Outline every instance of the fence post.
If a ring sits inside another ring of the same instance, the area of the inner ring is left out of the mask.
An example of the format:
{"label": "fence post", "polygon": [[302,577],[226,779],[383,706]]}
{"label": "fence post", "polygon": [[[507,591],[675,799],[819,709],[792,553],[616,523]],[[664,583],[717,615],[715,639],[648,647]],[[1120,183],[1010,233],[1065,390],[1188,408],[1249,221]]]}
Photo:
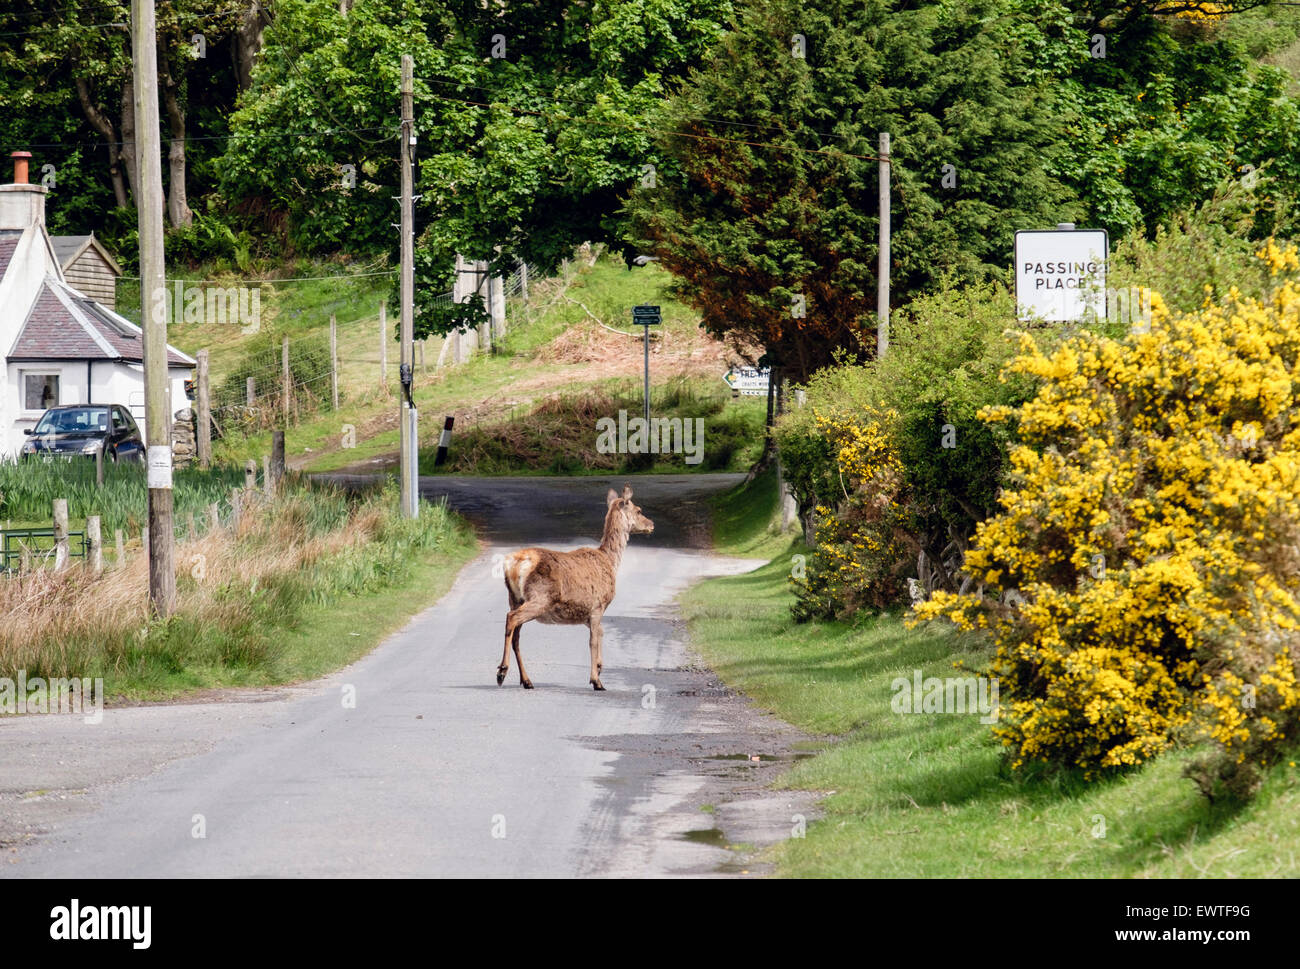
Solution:
{"label": "fence post", "polygon": [[209,353],[207,349],[202,349],[196,354],[197,366],[197,431],[196,444],[200,468],[207,469],[211,464],[211,415],[209,389]]}
{"label": "fence post", "polygon": [[197,530],[195,513],[191,510],[188,516],[189,542],[193,542],[197,540]]}
{"label": "fence post", "polygon": [[331,393],[333,410],[337,411],[339,406],[338,364],[337,343],[337,326],[335,313],[330,315],[330,345],[331,367]]}
{"label": "fence post", "polygon": [[387,388],[388,346],[388,341],[386,315],[386,300],[382,300],[380,305],[379,316],[380,362],[380,385]]}
{"label": "fence post", "polygon": [[500,276],[493,276],[489,275],[487,279],[487,290],[491,337],[494,344],[507,333],[507,324],[505,294],[505,279]]}
{"label": "fence post", "polygon": [[95,450],[95,465],[96,485],[102,487],[104,483],[104,445],[102,441],[100,447]]}
{"label": "fence post", "polygon": [[272,491],[278,490],[285,473],[285,435],[283,431],[272,431],[272,450],[270,462],[270,468],[273,481]]}
{"label": "fence post", "polygon": [[89,567],[92,575],[97,576],[102,573],[104,564],[101,534],[101,521],[99,516],[88,516],[86,520],[86,537],[87,545],[86,550]]}
{"label": "fence post", "polygon": [[55,545],[55,571],[61,571],[67,567],[69,559],[68,514],[67,499],[54,499],[53,504],[53,525]]}
{"label": "fence post", "polygon": [[238,487],[232,489],[231,498],[232,520],[232,531],[237,535],[241,523],[242,515],[242,492]]}
{"label": "fence post", "polygon": [[119,568],[123,566],[125,558],[125,549],[124,534],[122,529],[115,529],[115,568]]}
{"label": "fence post", "polygon": [[249,408],[254,406],[256,397],[255,392],[255,379],[252,375],[246,378],[246,403]]}
{"label": "fence post", "polygon": [[269,455],[263,455],[263,482],[264,492],[268,498],[274,494],[271,472],[271,460]]}
{"label": "fence post", "polygon": [[209,521],[210,529],[214,531],[220,527],[220,511],[218,503],[214,502],[209,505]]}
{"label": "fence post", "polygon": [[520,290],[521,300],[526,302],[528,298],[528,268],[527,263],[521,261],[519,269],[520,275]]}
{"label": "fence post", "polygon": [[287,334],[282,338],[282,364],[283,424],[288,427],[290,410],[290,404],[292,393],[292,379],[289,360],[289,338]]}
{"label": "fence post", "polygon": [[256,489],[257,466],[255,460],[250,458],[246,463],[245,468],[245,488],[251,491]]}

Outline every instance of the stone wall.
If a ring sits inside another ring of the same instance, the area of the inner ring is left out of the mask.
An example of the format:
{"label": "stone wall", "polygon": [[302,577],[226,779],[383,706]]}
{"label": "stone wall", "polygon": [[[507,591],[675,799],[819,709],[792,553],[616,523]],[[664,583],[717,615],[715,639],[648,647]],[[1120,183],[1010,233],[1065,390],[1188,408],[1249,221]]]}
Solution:
{"label": "stone wall", "polygon": [[176,412],[171,435],[174,467],[184,467],[195,461],[197,457],[196,428],[196,418],[195,409],[187,407]]}

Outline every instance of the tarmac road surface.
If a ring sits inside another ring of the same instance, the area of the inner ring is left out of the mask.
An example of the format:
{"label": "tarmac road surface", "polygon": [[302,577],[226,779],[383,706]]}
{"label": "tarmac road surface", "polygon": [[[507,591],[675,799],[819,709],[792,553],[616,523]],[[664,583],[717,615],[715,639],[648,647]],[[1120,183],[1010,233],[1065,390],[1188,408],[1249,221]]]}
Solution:
{"label": "tarmac road surface", "polygon": [[14,717],[0,721],[0,877],[713,875],[750,871],[728,842],[766,843],[791,835],[791,819],[812,811],[810,796],[765,791],[771,772],[793,757],[798,734],[722,687],[710,672],[693,665],[674,606],[675,594],[701,576],[743,572],[759,563],[709,555],[703,511],[709,495],[737,483],[737,474],[631,477],[637,501],[657,526],[652,536],[634,536],[623,560],[616,597],[605,618],[603,694],[589,689],[586,627],[525,625],[520,643],[535,690],[520,689],[514,664],[504,687],[495,685],[507,601],[502,579],[493,574],[494,557],[524,544],[567,548],[599,540],[606,489],[628,478],[422,478],[422,497],[445,500],[476,523],[489,546],[460,575],[451,591],[358,663],[322,680],[290,687],[218,692],[200,702],[109,708],[97,726],[71,715]]}

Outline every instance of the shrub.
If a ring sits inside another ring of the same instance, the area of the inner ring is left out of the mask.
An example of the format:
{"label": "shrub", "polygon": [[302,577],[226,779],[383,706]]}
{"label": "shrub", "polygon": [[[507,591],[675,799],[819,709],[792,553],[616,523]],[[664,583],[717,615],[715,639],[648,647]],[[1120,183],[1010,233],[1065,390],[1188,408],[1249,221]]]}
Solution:
{"label": "shrub", "polygon": [[[889,353],[881,360],[862,365],[841,365],[818,372],[805,386],[809,406],[783,416],[776,431],[784,472],[806,519],[816,510],[817,545],[804,582],[796,584],[799,617],[850,615],[863,604],[885,606],[900,601],[911,572],[927,594],[935,588],[957,588],[962,558],[976,523],[992,512],[1005,462],[1005,431],[982,423],[975,415],[981,406],[1026,400],[1033,382],[1017,376],[1005,381],[1000,374],[1015,350],[1005,331],[1015,318],[1013,296],[1001,284],[961,287],[947,279],[938,293],[917,299],[895,317]],[[853,448],[868,440],[896,469],[885,492],[874,473],[861,474],[851,468]]]}
{"label": "shrub", "polygon": [[994,406],[980,412],[993,425],[1010,425],[1017,436],[1000,513],[980,525],[965,570],[982,588],[976,595],[941,592],[915,611],[919,619],[945,615],[964,627],[989,627],[998,642],[993,671],[1006,698],[995,732],[1019,767],[1032,761],[1096,771],[1141,764],[1181,738],[1209,740],[1213,750],[1191,772],[1205,792],[1248,793],[1300,724],[1300,691],[1295,687],[1300,604],[1300,268],[1295,249],[1281,250],[1270,241],[1259,254],[1275,271],[1290,273],[1265,300],[1232,294],[1192,314],[1169,313],[1158,299],[1151,329],[1115,339],[1086,332],[1047,353],[1027,335],[1011,370],[1043,381],[1034,399],[1018,406]]}
{"label": "shrub", "polygon": [[831,449],[843,500],[834,508],[818,505],[815,547],[804,574],[791,579],[797,596],[792,613],[799,620],[850,616],[864,606],[883,607],[898,599],[902,588],[900,573],[906,560],[907,509],[900,499],[903,470],[887,426],[897,415],[867,407],[847,416],[829,416],[814,412],[817,427]]}

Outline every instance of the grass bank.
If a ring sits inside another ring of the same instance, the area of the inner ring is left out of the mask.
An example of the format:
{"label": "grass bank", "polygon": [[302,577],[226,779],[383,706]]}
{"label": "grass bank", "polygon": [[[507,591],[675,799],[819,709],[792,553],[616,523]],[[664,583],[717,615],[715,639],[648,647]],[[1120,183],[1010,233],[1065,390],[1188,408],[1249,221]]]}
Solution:
{"label": "grass bank", "polygon": [[750,467],[762,452],[765,402],[754,397],[731,401],[729,392],[699,392],[696,384],[680,379],[651,390],[652,417],[668,422],[651,443],[636,441],[637,424],[628,422],[643,417],[644,389],[621,380],[551,397],[524,413],[516,413],[499,422],[478,425],[455,437],[448,462],[435,470],[436,449],[420,452],[421,474],[456,473],[468,475],[658,473],[737,471]]}
{"label": "grass bank", "polygon": [[1276,877],[1300,875],[1300,772],[1291,758],[1272,771],[1257,799],[1242,809],[1206,802],[1180,773],[1192,752],[1176,751],[1131,774],[1101,783],[1013,776],[1004,770],[999,752],[976,715],[894,713],[891,707],[895,677],[954,677],[955,662],[977,671],[989,660],[989,646],[981,639],[940,628],[906,630],[898,614],[887,614],[857,623],[795,623],[789,614],[792,547],[774,552],[765,523],[774,509],[774,485],[764,505],[761,479],[746,492],[734,492],[721,502],[716,523],[720,550],[758,549],[773,560],[753,573],[703,582],[682,596],[692,641],[722,678],[789,722],[826,737],[824,750],[794,767],[779,783],[784,787],[829,792],[823,803],[826,818],[809,826],[806,839],[792,839],[772,850],[779,874],[787,876],[957,877]]}
{"label": "grass bank", "polygon": [[401,519],[392,489],[356,496],[317,486],[294,486],[276,499],[245,508],[237,528],[228,520],[176,546],[177,609],[167,620],[150,620],[147,607],[147,560],[139,553],[96,579],[80,563],[61,573],[39,568],[0,579],[0,608],[10,620],[0,628],[0,675],[103,677],[109,698],[158,699],[208,687],[268,685],[314,678],[358,658],[448,588],[462,564],[475,554],[477,544],[467,525],[442,506],[424,506],[418,521]]}

